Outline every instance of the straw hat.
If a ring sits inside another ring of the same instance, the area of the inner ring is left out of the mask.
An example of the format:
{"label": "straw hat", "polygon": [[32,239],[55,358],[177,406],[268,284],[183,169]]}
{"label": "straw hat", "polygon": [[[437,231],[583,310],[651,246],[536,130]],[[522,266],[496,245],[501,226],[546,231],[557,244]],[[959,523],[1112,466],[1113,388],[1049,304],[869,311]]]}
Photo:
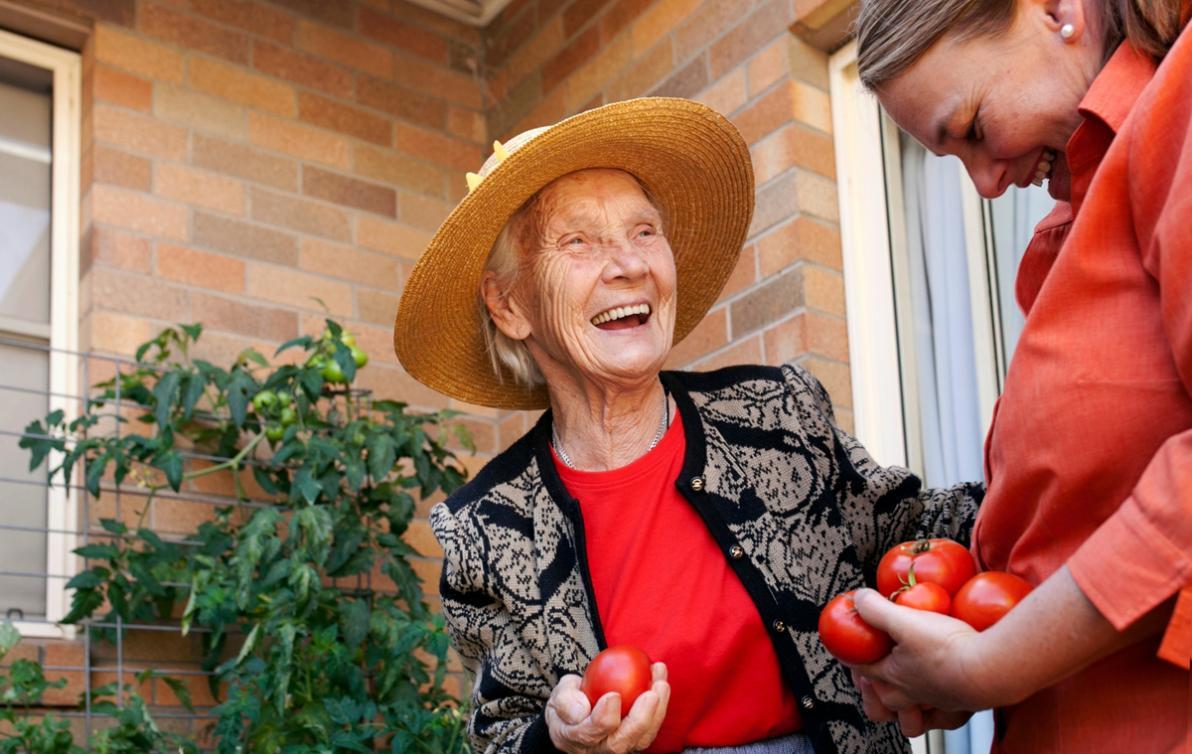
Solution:
{"label": "straw hat", "polygon": [[752,217],[754,186],[749,150],[733,124],[703,104],[675,98],[644,98],[614,103],[575,115],[554,125],[521,134],[503,146],[494,143],[495,152],[477,174],[468,174],[471,190],[439,228],[406,283],[395,322],[394,343],[397,356],[409,374],[434,390],[469,403],[504,409],[540,409],[548,406],[546,388],[527,389],[506,375],[503,380],[494,373],[485,349],[483,312],[478,297],[483,269],[495,240],[511,216],[538,191],[561,176],[588,168],[615,168],[634,175],[661,206],[668,220],[667,237],[675,256],[677,275],[677,313],[674,338],[676,344],[692,331],[712,306],[735,266]]}

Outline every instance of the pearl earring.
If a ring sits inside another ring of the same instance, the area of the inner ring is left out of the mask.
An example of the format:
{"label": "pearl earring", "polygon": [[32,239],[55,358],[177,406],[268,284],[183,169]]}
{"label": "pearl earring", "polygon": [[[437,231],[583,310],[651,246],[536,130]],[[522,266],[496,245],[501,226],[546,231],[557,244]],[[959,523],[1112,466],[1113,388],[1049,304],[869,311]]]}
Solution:
{"label": "pearl earring", "polygon": [[1071,39],[1075,33],[1075,29],[1072,23],[1064,23],[1061,27],[1059,31],[1061,37],[1066,40]]}

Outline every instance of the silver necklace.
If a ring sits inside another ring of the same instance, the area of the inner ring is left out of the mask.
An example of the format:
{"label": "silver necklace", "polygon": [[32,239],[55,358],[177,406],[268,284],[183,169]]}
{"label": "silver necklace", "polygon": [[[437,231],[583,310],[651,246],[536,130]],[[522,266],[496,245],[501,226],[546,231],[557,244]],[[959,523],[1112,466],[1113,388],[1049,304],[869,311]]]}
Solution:
{"label": "silver necklace", "polygon": [[[648,453],[655,448],[669,427],[669,400],[667,392],[664,387],[662,391],[663,401],[663,411],[658,428],[645,453]],[[558,435],[556,429],[552,421],[552,444],[559,459],[569,468],[576,469],[575,465],[564,449]]]}

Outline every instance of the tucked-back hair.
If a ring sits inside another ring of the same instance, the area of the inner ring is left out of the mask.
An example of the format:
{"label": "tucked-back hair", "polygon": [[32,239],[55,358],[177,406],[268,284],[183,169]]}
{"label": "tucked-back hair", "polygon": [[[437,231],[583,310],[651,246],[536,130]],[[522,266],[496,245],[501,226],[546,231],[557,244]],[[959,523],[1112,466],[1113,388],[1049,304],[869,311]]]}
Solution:
{"label": "tucked-back hair", "polygon": [[[962,39],[1005,33],[1013,23],[1018,0],[862,0],[856,27],[859,72],[863,85],[874,90],[902,73],[923,55],[947,32],[957,33]],[[1091,4],[1101,9],[1095,28],[1102,30],[1106,59],[1123,39],[1127,39],[1139,49],[1159,61],[1163,58],[1182,30],[1179,0],[1091,0]]]}

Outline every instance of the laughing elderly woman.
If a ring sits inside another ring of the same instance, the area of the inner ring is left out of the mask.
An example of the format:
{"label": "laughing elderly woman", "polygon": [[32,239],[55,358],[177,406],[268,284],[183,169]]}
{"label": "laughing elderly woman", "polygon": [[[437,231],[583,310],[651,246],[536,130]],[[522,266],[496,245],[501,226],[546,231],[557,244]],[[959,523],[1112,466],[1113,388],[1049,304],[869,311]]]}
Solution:
{"label": "laughing elderly woman", "polygon": [[[469,732],[477,751],[679,751],[704,747],[753,752],[901,752],[907,745],[894,725],[867,722],[846,671],[825,652],[815,635],[819,608],[834,594],[861,585],[886,548],[919,535],[967,539],[979,489],[924,492],[908,471],[878,467],[857,443],[834,426],[828,396],[814,378],[798,367],[737,366],[709,373],[661,371],[674,343],[690,333],[717,298],[734,266],[751,221],[754,193],[749,151],[732,125],[702,105],[676,99],[643,99],[609,105],[514,138],[469,179],[472,190],[440,228],[406,284],[395,327],[395,350],[409,373],[434,389],[467,402],[503,409],[548,409],[533,428],[430,514],[445,555],[441,592],[448,628],[475,681]],[[602,648],[636,644],[654,660],[652,688],[625,711],[615,693],[588,704],[577,677]]]}

